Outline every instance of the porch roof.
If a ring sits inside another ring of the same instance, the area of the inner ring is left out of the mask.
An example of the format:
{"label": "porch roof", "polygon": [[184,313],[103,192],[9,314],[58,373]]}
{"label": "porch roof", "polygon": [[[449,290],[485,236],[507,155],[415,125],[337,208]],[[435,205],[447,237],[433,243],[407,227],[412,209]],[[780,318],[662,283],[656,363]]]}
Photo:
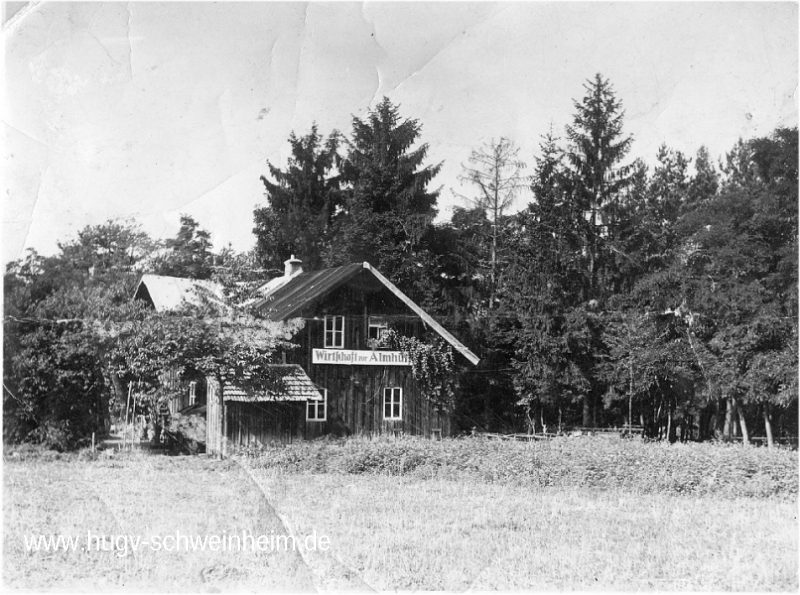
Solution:
{"label": "porch roof", "polygon": [[274,391],[268,390],[262,393],[253,393],[233,384],[225,385],[223,389],[223,400],[235,402],[276,402],[322,400],[322,395],[306,373],[299,365],[291,364],[276,364],[270,367],[282,373],[283,389]]}

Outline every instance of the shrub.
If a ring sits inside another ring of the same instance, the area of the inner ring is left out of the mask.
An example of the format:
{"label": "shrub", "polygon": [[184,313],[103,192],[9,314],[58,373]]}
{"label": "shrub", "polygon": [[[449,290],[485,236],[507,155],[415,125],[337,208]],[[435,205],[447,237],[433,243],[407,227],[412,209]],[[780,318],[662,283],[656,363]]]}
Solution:
{"label": "shrub", "polygon": [[499,442],[476,438],[450,439],[439,442],[418,438],[381,438],[372,440],[357,438],[296,443],[288,446],[264,446],[247,452],[253,465],[294,473],[368,474],[412,476],[422,478],[464,479],[538,487],[579,487],[595,489],[620,489],[646,493],[652,492],[730,497],[794,497],[798,491],[798,463],[794,452],[780,449],[748,448],[710,444],[681,444],[647,443],[639,441],[614,441],[602,438],[574,437],[539,443]]}
{"label": "shrub", "polygon": [[170,419],[168,434],[174,442],[177,450],[189,454],[196,454],[205,450],[206,434],[206,421],[204,417],[200,415],[183,415],[176,413]]}

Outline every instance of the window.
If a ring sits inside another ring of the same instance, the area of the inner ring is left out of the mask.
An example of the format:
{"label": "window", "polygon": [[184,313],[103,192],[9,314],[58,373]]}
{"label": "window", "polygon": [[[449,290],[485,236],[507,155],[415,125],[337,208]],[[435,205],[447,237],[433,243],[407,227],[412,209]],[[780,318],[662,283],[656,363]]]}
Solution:
{"label": "window", "polygon": [[325,331],[324,348],[344,348],[344,316],[325,316]]}
{"label": "window", "polygon": [[380,343],[384,335],[388,329],[388,326],[385,318],[381,317],[370,316],[368,320],[368,340]]}
{"label": "window", "polygon": [[402,388],[394,387],[384,389],[384,419],[402,419]]}
{"label": "window", "polygon": [[324,399],[320,400],[307,400],[307,412],[306,421],[326,421],[327,407],[327,389],[319,389]]}
{"label": "window", "polygon": [[191,381],[189,384],[189,403],[190,405],[194,405],[196,401],[196,388],[197,384],[196,381]]}

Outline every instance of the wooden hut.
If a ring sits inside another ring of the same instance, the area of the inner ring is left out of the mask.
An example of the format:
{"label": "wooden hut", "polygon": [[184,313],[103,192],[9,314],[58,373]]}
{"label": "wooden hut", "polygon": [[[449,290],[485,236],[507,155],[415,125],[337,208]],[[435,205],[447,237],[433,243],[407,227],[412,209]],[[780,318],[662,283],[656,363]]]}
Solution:
{"label": "wooden hut", "polygon": [[207,452],[220,455],[230,446],[243,446],[277,441],[283,443],[327,435],[450,435],[453,429],[452,414],[438,407],[427,399],[413,375],[410,362],[402,353],[385,347],[380,340],[384,332],[391,327],[401,334],[427,340],[439,336],[452,347],[457,356],[475,366],[480,359],[369,263],[357,263],[316,271],[304,272],[300,261],[293,257],[286,261],[284,274],[263,286],[252,307],[272,321],[304,320],[303,328],[291,341],[300,347],[282,355],[282,388],[263,395],[247,394],[236,386],[219,387],[213,379],[206,379],[207,427]]}
{"label": "wooden hut", "polygon": [[[286,361],[301,367],[321,393],[322,401],[307,401],[302,423],[296,423],[294,436],[286,435],[286,440],[314,438],[325,434],[352,435],[408,434],[429,436],[433,434],[451,435],[453,425],[450,412],[439,409],[426,398],[412,374],[410,362],[401,352],[391,350],[381,345],[381,335],[389,328],[396,329],[399,333],[424,340],[439,336],[452,346],[457,355],[474,365],[478,363],[478,357],[378,271],[366,262],[304,273],[300,261],[293,257],[285,262],[285,274],[266,285],[263,297],[253,305],[265,317],[278,322],[302,317],[305,327],[291,340],[300,347],[286,355]],[[232,421],[237,414],[232,411],[228,413]],[[237,441],[231,433],[228,438]]]}

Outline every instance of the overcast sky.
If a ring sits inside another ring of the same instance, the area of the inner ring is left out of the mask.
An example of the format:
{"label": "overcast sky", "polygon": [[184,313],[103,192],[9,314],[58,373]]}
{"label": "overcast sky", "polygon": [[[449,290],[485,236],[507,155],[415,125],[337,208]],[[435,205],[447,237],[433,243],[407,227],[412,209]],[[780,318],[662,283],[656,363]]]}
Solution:
{"label": "overcast sky", "polygon": [[777,126],[797,125],[798,43],[798,5],[790,3],[352,3],[42,3],[11,7],[3,28],[5,51],[3,255],[6,263],[31,246],[46,255],[85,226],[116,217],[134,217],[153,237],[173,237],[181,213],[190,213],[210,232],[217,248],[231,242],[238,251],[252,247],[252,208],[265,204],[260,176],[267,173],[267,161],[282,166],[287,158],[289,132],[306,133],[314,120],[325,134],[336,128],[349,134],[352,116],[362,116],[385,95],[401,106],[402,116],[420,119],[432,162],[445,162],[433,185],[441,188],[440,211],[446,218],[456,201],[451,189],[465,192],[456,179],[471,150],[494,137],[508,136],[522,148],[521,157],[531,164],[541,136],[552,125],[561,133],[573,114],[572,100],[583,96],[583,82],[598,72],[610,79],[626,111],[625,128],[635,138],[632,155],[652,161],[661,142],[692,155],[703,143],[718,157],[738,139],[768,134]]}

